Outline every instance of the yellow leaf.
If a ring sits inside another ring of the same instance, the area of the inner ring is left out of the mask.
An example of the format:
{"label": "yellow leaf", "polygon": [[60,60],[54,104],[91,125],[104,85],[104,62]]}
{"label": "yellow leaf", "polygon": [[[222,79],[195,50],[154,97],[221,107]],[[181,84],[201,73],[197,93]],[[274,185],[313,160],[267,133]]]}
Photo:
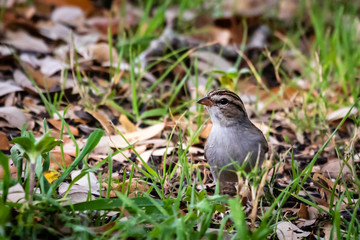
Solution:
{"label": "yellow leaf", "polygon": [[47,172],[44,172],[44,175],[46,179],[47,179],[49,183],[51,183],[58,179],[60,175],[60,173],[55,170],[51,170]]}

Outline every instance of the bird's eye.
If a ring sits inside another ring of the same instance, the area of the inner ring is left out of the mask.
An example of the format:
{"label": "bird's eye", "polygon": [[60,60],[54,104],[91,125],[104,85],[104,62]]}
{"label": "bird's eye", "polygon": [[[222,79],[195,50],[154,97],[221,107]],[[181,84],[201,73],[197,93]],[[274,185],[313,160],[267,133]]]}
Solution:
{"label": "bird's eye", "polygon": [[219,103],[222,105],[226,105],[229,101],[227,100],[229,99],[224,98],[220,99]]}

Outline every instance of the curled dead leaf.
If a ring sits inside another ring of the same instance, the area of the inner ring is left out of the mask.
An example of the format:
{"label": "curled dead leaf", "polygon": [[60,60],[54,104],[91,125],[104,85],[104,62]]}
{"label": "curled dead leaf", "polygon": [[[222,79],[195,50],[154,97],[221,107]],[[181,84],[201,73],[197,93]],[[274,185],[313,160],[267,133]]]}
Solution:
{"label": "curled dead leaf", "polygon": [[115,133],[115,130],[112,125],[110,121],[105,114],[103,114],[97,111],[87,110],[85,111],[87,112],[93,116],[96,120],[98,120],[108,135],[109,133],[110,135]]}

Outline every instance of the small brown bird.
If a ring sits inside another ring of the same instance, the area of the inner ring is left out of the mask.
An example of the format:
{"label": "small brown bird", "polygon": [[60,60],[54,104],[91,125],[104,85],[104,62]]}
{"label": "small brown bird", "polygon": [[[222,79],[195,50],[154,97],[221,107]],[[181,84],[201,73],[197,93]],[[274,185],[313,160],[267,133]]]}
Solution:
{"label": "small brown bird", "polygon": [[265,154],[268,150],[268,144],[262,132],[249,120],[244,104],[238,95],[228,90],[213,90],[205,97],[196,102],[205,106],[210,115],[213,125],[205,145],[205,157],[208,161],[211,171],[215,181],[219,180],[221,193],[227,193],[229,187],[234,189],[234,183],[238,182],[238,178],[235,169],[234,162],[241,164],[248,159],[248,162],[245,170],[248,171],[255,166],[257,161],[260,167],[264,159]]}

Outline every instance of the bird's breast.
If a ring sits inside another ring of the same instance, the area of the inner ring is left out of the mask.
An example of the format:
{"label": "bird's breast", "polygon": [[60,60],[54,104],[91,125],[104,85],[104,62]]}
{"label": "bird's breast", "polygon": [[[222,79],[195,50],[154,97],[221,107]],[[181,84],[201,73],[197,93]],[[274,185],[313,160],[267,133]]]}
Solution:
{"label": "bird's breast", "polygon": [[206,156],[210,165],[220,167],[232,163],[232,161],[236,161],[237,163],[242,164],[247,157],[250,152],[251,155],[251,162],[256,161],[257,155],[259,151],[259,143],[246,128],[242,129],[233,127],[222,127],[218,125],[213,125],[207,141],[205,147]]}

